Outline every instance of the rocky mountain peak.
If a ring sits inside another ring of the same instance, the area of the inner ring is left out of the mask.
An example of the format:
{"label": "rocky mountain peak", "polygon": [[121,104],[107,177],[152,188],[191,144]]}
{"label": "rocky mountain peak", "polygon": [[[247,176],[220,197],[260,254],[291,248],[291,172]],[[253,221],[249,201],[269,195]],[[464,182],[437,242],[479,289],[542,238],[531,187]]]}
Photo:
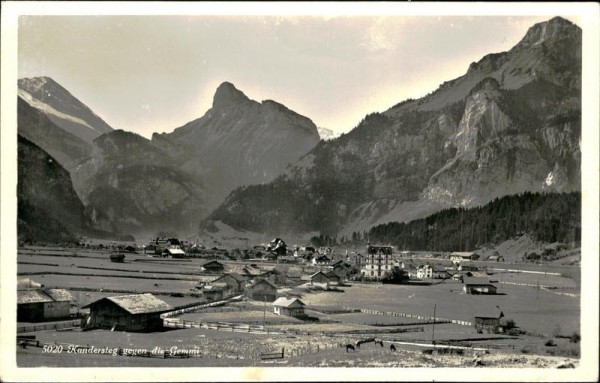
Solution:
{"label": "rocky mountain peak", "polygon": [[250,101],[248,97],[241,91],[236,88],[232,83],[228,82],[223,82],[217,89],[213,98],[213,108],[216,109],[227,107]]}
{"label": "rocky mountain peak", "polygon": [[575,34],[581,34],[581,29],[573,23],[561,17],[557,16],[545,22],[538,23],[529,28],[527,33],[517,46],[522,47],[531,47],[549,41],[556,41],[567,38]]}

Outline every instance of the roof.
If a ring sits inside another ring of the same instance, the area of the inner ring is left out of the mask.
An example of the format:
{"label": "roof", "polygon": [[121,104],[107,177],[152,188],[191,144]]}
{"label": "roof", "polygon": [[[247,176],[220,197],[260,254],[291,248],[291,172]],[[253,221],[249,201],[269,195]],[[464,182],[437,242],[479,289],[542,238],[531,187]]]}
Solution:
{"label": "roof", "polygon": [[477,277],[464,277],[463,283],[466,285],[494,285],[490,282],[489,278]]}
{"label": "roof", "polygon": [[227,288],[227,284],[226,283],[216,282],[218,283],[211,282],[211,284],[205,286],[204,289],[207,290],[223,290]]}
{"label": "roof", "polygon": [[306,306],[300,299],[296,298],[291,298],[281,297],[277,299],[272,303],[273,306],[284,307],[289,307],[287,308],[295,307]]}
{"label": "roof", "polygon": [[164,251],[169,252],[171,254],[184,254],[186,253],[182,250],[177,248],[169,248],[164,250]]}
{"label": "roof", "polygon": [[70,292],[64,289],[39,289],[37,290],[21,290],[17,291],[17,303],[20,304],[35,303],[58,302],[71,301],[75,299]]}
{"label": "roof", "polygon": [[495,308],[491,308],[485,309],[482,311],[475,313],[474,316],[476,318],[492,318],[497,319],[505,316],[504,315],[503,312],[497,307]]}
{"label": "roof", "polygon": [[451,256],[456,256],[467,257],[467,256],[469,257],[477,253],[473,252],[453,252],[452,251]]}
{"label": "roof", "polygon": [[71,301],[75,300],[74,296],[68,291],[64,289],[46,289],[45,292],[56,301]]}
{"label": "roof", "polygon": [[326,274],[321,271],[319,271],[315,273],[310,276],[311,279],[319,274],[324,274],[322,275],[327,276]]}
{"label": "roof", "polygon": [[52,302],[55,301],[49,296],[40,290],[21,290],[17,292],[17,304],[37,303]]}
{"label": "roof", "polygon": [[220,262],[216,260],[209,260],[205,262],[200,266],[205,267],[207,265],[213,264],[213,263],[223,266],[225,265]]}
{"label": "roof", "polygon": [[108,297],[102,298],[81,308],[87,308],[104,300],[107,300],[117,305],[131,314],[137,314],[150,313],[163,312],[171,310],[172,306],[149,293],[143,294],[136,294]]}
{"label": "roof", "polygon": [[266,283],[267,284],[271,287],[275,289],[277,289],[277,287],[273,284],[267,280],[265,279],[258,279],[248,287],[249,289],[262,283]]}

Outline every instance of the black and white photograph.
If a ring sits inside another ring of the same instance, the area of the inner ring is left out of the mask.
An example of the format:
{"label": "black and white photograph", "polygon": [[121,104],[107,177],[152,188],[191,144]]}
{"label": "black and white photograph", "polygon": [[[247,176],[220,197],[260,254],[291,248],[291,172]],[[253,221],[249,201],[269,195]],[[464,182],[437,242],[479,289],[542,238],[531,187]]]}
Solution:
{"label": "black and white photograph", "polygon": [[2,71],[1,380],[6,381],[152,380],[253,381],[461,380],[592,381],[598,380],[598,127],[598,75],[599,7],[597,3],[444,3],[302,3],[20,2],[2,2]]}

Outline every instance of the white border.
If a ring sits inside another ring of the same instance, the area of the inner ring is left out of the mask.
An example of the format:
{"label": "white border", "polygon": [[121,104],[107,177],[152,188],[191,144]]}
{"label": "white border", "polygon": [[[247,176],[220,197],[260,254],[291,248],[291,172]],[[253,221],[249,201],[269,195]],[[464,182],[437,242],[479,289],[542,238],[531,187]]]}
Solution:
{"label": "white border", "polygon": [[[99,3],[73,2],[2,2],[1,47],[1,161],[1,220],[0,339],[0,378],[5,381],[109,381],[113,380],[146,381],[251,381],[274,380],[284,381],[303,380],[338,381],[372,380],[389,381],[447,380],[474,381],[488,380],[503,381],[594,381],[598,379],[598,249],[599,197],[598,191],[599,157],[598,113],[599,101],[599,7],[596,3],[328,3],[228,3],[224,2],[190,3],[143,3],[121,2]],[[150,370],[134,368],[16,368],[15,335],[16,329],[14,304],[16,300],[16,223],[16,181],[17,39],[17,17],[22,14],[33,15],[188,15],[192,14],[213,15],[357,15],[473,15],[572,15],[580,17],[583,34],[583,71],[582,179],[583,223],[581,312],[582,324],[582,350],[581,367],[575,370],[520,369],[484,369],[420,368],[416,369],[356,368],[159,368]]]}

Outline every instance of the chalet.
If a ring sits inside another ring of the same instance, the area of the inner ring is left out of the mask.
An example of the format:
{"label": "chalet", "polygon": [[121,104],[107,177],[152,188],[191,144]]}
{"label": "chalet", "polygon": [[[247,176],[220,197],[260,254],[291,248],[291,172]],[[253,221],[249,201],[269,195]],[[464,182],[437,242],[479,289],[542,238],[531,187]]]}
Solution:
{"label": "chalet", "polygon": [[206,273],[217,274],[219,274],[223,272],[225,267],[224,264],[216,260],[211,260],[204,262],[202,265],[202,271]]}
{"label": "chalet", "polygon": [[156,255],[157,251],[157,246],[154,244],[153,243],[146,245],[144,248],[144,254]]}
{"label": "chalet", "polygon": [[286,285],[287,283],[288,278],[285,272],[281,271],[276,268],[271,269],[264,272],[259,275],[259,278],[262,278],[267,280],[273,284],[276,285]]}
{"label": "chalet", "polygon": [[465,293],[470,294],[496,294],[497,288],[496,286],[492,284],[488,278],[468,277],[464,277],[463,280],[464,285],[463,289]]}
{"label": "chalet", "polygon": [[165,249],[176,248],[180,249],[182,246],[181,242],[176,238],[168,238],[160,237],[150,243],[146,248],[145,252],[149,249],[149,245],[153,245],[155,254],[161,255]]}
{"label": "chalet", "polygon": [[495,309],[484,312],[476,313],[474,316],[474,320],[473,324],[479,334],[485,330],[490,333],[497,333],[502,331],[500,320],[504,315],[502,311],[497,307]]}
{"label": "chalet", "polygon": [[286,255],[287,253],[287,246],[285,242],[282,239],[278,238],[274,238],[269,244],[267,248],[267,250],[278,255]]}
{"label": "chalet", "polygon": [[404,268],[404,270],[407,274],[409,278],[409,279],[413,279],[418,278],[418,270],[416,267],[412,266],[407,266],[409,267]]}
{"label": "chalet", "polygon": [[311,283],[328,283],[330,280],[329,276],[325,273],[321,271],[318,271],[318,272],[310,276]]}
{"label": "chalet", "polygon": [[62,289],[30,289],[26,290],[17,290],[17,320],[27,322],[35,322],[68,318],[70,314],[71,303],[74,301],[74,297],[66,290]]}
{"label": "chalet", "polygon": [[334,262],[330,264],[330,265],[335,273],[342,278],[347,278],[350,274],[352,271],[352,266],[347,262],[343,260],[338,260]]}
{"label": "chalet", "polygon": [[451,276],[453,280],[462,282],[464,278],[463,274],[459,273],[461,272],[457,272]]}
{"label": "chalet", "polygon": [[240,293],[244,291],[244,288],[248,278],[241,275],[237,273],[227,273],[211,282],[211,285],[217,283],[224,283],[228,290],[235,294],[236,293]]}
{"label": "chalet", "polygon": [[90,315],[85,325],[86,328],[99,328],[139,332],[156,330],[162,328],[163,320],[159,317],[163,313],[173,309],[170,305],[151,294],[147,293],[145,294],[137,294],[106,297],[93,302],[82,308],[90,308]]}
{"label": "chalet", "polygon": [[451,274],[446,270],[438,266],[434,266],[426,264],[427,265],[422,265],[418,267],[417,272],[417,278],[424,279],[422,278],[435,279],[443,279],[450,278]]}
{"label": "chalet", "polygon": [[326,255],[321,255],[314,257],[312,260],[312,264],[315,265],[320,266],[324,266],[328,265],[331,261],[331,258]]}
{"label": "chalet", "polygon": [[186,253],[181,249],[177,248],[168,248],[163,250],[162,255],[163,257],[176,258],[184,258],[186,257]]}
{"label": "chalet", "polygon": [[266,301],[272,302],[276,299],[277,293],[277,287],[267,280],[261,278],[254,281],[251,285],[246,288],[246,293],[247,297],[253,300]]}
{"label": "chalet", "polygon": [[304,316],[304,309],[306,305],[298,298],[292,298],[280,297],[272,303],[274,309],[274,313],[278,315],[283,315],[295,317],[300,317]]}
{"label": "chalet", "polygon": [[338,284],[341,282],[342,278],[336,273],[332,271],[326,273],[325,274],[329,280],[329,283],[333,283]]}
{"label": "chalet", "polygon": [[224,298],[232,295],[231,290],[231,286],[228,286],[227,283],[221,282],[212,282],[204,286],[202,290],[203,296],[209,301],[218,301],[224,299]]}
{"label": "chalet", "polygon": [[450,259],[455,262],[470,261],[478,260],[480,257],[477,253],[473,252],[452,252],[450,255]]}
{"label": "chalet", "polygon": [[504,262],[504,257],[501,255],[492,255],[487,258],[488,261],[497,262]]}

